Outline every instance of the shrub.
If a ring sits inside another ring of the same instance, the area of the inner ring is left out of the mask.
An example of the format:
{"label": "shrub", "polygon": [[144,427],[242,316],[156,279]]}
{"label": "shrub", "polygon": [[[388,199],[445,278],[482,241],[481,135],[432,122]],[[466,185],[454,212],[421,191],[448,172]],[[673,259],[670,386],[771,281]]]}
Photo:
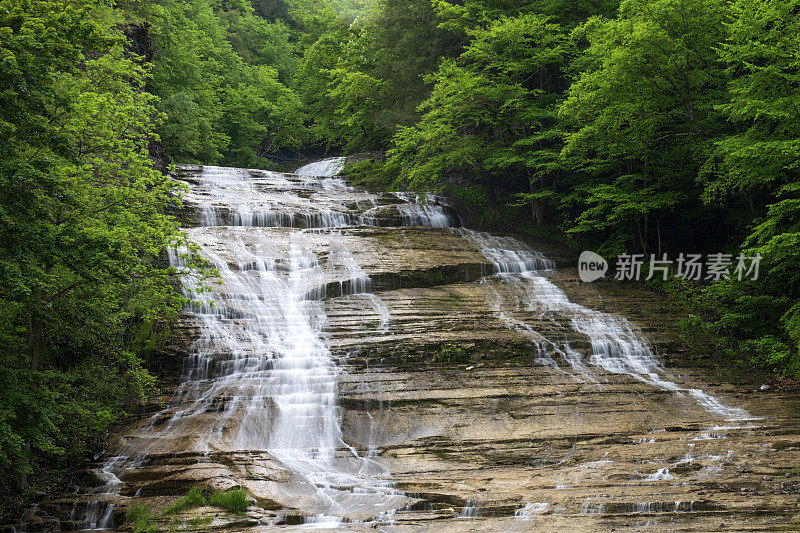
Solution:
{"label": "shrub", "polygon": [[461,347],[448,344],[446,344],[437,352],[433,353],[433,360],[436,362],[451,363],[459,363],[469,361],[469,351]]}

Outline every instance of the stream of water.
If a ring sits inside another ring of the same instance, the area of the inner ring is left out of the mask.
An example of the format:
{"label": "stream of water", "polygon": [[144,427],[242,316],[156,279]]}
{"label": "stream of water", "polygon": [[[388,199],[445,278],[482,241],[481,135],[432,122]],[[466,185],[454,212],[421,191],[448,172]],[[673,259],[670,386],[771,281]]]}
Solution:
{"label": "stream of water", "polygon": [[[199,332],[186,361],[182,380],[167,409],[142,425],[136,439],[120,446],[101,468],[106,480],[97,493],[118,491],[126,470],[139,466],[147,457],[176,450],[203,453],[265,450],[289,474],[288,497],[308,515],[307,525],[323,527],[350,521],[388,521],[393,513],[413,500],[394,488],[386,468],[364,449],[357,449],[343,439],[337,385],[340,370],[325,338],[327,319],[323,305],[333,278],[338,293],[363,299],[366,311],[364,326],[383,332],[391,331],[391,313],[378,294],[371,293],[371,281],[341,237],[348,227],[377,225],[378,196],[352,190],[337,176],[344,159],[335,158],[306,165],[293,175],[206,166],[196,177],[186,200],[199,211],[198,226],[186,229],[191,239],[200,246],[202,258],[219,271],[219,281],[205,287],[192,273],[182,276],[184,293],[198,301],[187,313]],[[532,356],[558,363],[547,354],[557,352],[577,375],[594,380],[593,367],[614,374],[624,374],[649,385],[691,397],[706,410],[726,419],[744,419],[748,413],[728,406],[703,390],[681,387],[664,370],[648,345],[626,321],[572,303],[546,276],[555,266],[547,258],[516,240],[465,229],[452,229],[478,249],[494,266],[494,276],[511,290],[487,302],[498,318],[512,328],[527,332],[542,349]],[[395,205],[403,225],[448,228],[457,224],[440,199],[424,201],[412,194],[395,193]],[[545,338],[517,314],[521,311],[568,317],[570,328],[591,340],[591,354],[581,354],[564,342]],[[94,504],[85,511],[86,528],[113,528],[112,507]],[[518,514],[519,520],[545,511],[546,503],[527,504]],[[186,269],[187,250],[171,250],[170,265]],[[306,192],[326,191],[325,201],[311,202]],[[477,511],[471,506],[462,511],[464,517],[476,516]]]}

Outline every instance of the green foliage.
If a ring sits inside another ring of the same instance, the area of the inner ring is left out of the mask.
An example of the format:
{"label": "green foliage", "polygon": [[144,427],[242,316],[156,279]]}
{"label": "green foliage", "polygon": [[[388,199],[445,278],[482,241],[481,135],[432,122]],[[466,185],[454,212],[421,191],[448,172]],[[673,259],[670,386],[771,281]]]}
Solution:
{"label": "green foliage", "polygon": [[581,71],[559,113],[573,130],[568,136],[563,154],[567,163],[574,172],[574,187],[563,201],[578,220],[567,229],[572,232],[605,234],[620,247],[627,242],[645,252],[655,251],[653,233],[659,218],[683,212],[691,204],[697,205],[700,192],[695,184],[696,177],[710,147],[709,139],[719,130],[720,118],[715,109],[725,85],[724,67],[717,58],[715,49],[723,42],[727,8],[723,0],[662,0],[651,2],[627,0],[622,4],[618,18],[611,20],[592,18],[579,30],[590,44],[578,62]]}
{"label": "green foliage", "polygon": [[727,25],[729,39],[719,51],[730,78],[730,98],[717,107],[737,128],[717,141],[714,157],[710,159],[703,177],[706,202],[729,204],[736,202],[756,221],[742,246],[748,255],[760,254],[764,258],[759,281],[755,283],[720,283],[728,298],[719,320],[725,328],[734,323],[734,337],[742,343],[739,351],[755,361],[787,374],[800,376],[800,232],[800,190],[798,168],[800,157],[800,117],[795,110],[800,97],[800,43],[797,39],[800,23],[797,16],[800,2],[789,2],[740,0],[733,3],[734,19]]}
{"label": "green foliage", "polygon": [[0,11],[0,165],[0,335],[0,467],[4,472],[31,473],[39,460],[81,462],[111,424],[141,406],[154,391],[154,381],[135,352],[161,336],[184,301],[170,282],[176,271],[157,266],[164,247],[189,245],[173,219],[163,213],[182,193],[173,181],[154,169],[148,152],[160,117],[155,96],[144,91],[149,69],[125,50],[127,41],[122,31],[123,14],[103,2],[60,2],[1,0]]}
{"label": "green foliage", "polygon": [[157,525],[153,523],[154,517],[151,510],[147,507],[137,502],[134,502],[127,508],[125,518],[126,525],[129,525],[134,533],[153,533],[158,530]]}
{"label": "green foliage", "polygon": [[207,496],[200,487],[194,487],[185,495],[177,499],[164,509],[164,514],[174,514],[191,509],[208,505],[222,508],[234,514],[243,514],[253,501],[243,489],[235,488],[222,492],[216,491]]}
{"label": "green foliage", "polygon": [[234,514],[243,514],[252,503],[251,499],[244,490],[236,488],[228,490],[224,492],[215,492],[209,497],[208,501],[209,505],[220,507]]}
{"label": "green foliage", "polygon": [[472,31],[473,41],[456,61],[445,61],[431,80],[436,82],[431,97],[419,108],[426,112],[415,126],[401,129],[395,137],[388,164],[397,169],[402,180],[412,188],[440,188],[442,183],[479,184],[484,188],[486,205],[496,218],[498,213],[497,188],[516,190],[525,201],[534,200],[533,212],[541,220],[540,192],[552,183],[559,168],[560,135],[554,129],[559,92],[564,80],[560,69],[569,53],[568,41],[559,26],[538,15],[527,15],[515,18],[501,18],[486,28]]}
{"label": "green foliage", "polygon": [[797,14],[799,2],[757,1],[738,1],[733,4],[734,20],[726,25],[730,36],[718,52],[726,67],[731,80],[729,84],[730,98],[717,106],[737,126],[736,130],[718,141],[718,158],[713,159],[706,175],[706,200],[711,201],[744,194],[752,202],[765,193],[770,197],[795,177],[798,161],[800,118],[795,111],[800,81],[797,74],[800,61],[795,53],[798,49],[797,36],[800,26]]}
{"label": "green foliage", "polygon": [[467,34],[476,28],[483,28],[502,17],[514,17],[526,14],[539,14],[553,19],[560,24],[572,27],[594,15],[612,16],[619,5],[619,0],[529,0],[525,1],[501,0],[465,0],[461,2],[453,3],[442,0],[433,0],[433,4],[440,22],[440,26],[459,34]]}
{"label": "green foliage", "polygon": [[393,188],[395,175],[386,171],[384,162],[367,159],[355,163],[346,165],[342,170],[340,174],[348,179],[348,182],[355,186],[373,190],[385,191]]}
{"label": "green foliage", "polygon": [[351,10],[327,11],[327,29],[305,52],[297,81],[312,121],[311,132],[316,141],[353,151],[385,147],[398,125],[408,124],[417,118],[416,107],[430,92],[422,76],[433,71],[442,55],[446,55],[453,46],[453,36],[438,28],[430,2],[426,0],[379,1],[367,9],[361,9],[355,19],[349,16]]}
{"label": "green foliage", "polygon": [[160,98],[159,109],[166,117],[159,132],[167,154],[173,161],[216,163],[243,166],[265,165],[261,158],[280,147],[295,146],[304,138],[303,117],[298,97],[287,86],[292,80],[298,61],[289,42],[290,32],[284,23],[267,21],[257,16],[248,2],[219,9],[209,0],[177,1],[173,0],[142,3],[137,13],[149,23],[154,46],[153,73],[148,89]]}
{"label": "green foliage", "polygon": [[461,347],[448,344],[442,346],[438,351],[433,354],[433,360],[436,362],[451,364],[462,363],[469,360],[469,351]]}
{"label": "green foliage", "polygon": [[165,514],[173,514],[190,509],[207,505],[207,500],[201,488],[197,487],[193,487],[186,495],[179,498],[169,505],[164,511]]}

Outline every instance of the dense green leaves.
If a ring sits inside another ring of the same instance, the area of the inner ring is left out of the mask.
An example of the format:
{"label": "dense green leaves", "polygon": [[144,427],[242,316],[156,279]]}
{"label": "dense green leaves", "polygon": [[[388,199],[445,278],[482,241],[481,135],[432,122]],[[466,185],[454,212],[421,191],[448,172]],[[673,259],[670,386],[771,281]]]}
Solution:
{"label": "dense green leaves", "polygon": [[716,55],[715,47],[723,40],[727,8],[722,0],[680,0],[636,1],[626,0],[621,6],[619,16],[614,20],[591,19],[579,30],[589,44],[579,63],[581,70],[559,112],[571,130],[564,149],[565,160],[578,175],[569,201],[577,212],[578,224],[569,229],[574,232],[635,228],[636,245],[646,253],[653,251],[651,231],[657,231],[655,219],[680,213],[697,200],[696,177],[712,138],[719,130],[720,118],[715,109],[725,85],[723,67]]}
{"label": "dense green leaves", "polygon": [[143,2],[136,13],[149,23],[154,47],[152,79],[148,83],[149,91],[160,98],[157,106],[166,116],[159,131],[167,156],[176,162],[222,163],[237,166],[268,166],[265,156],[279,147],[296,147],[303,138],[303,117],[298,96],[288,88],[298,64],[289,40],[290,33],[284,22],[271,22],[256,16],[249,2],[226,2],[222,8],[207,0],[177,1]]}
{"label": "dense green leaves", "polygon": [[[529,176],[531,186],[542,183],[555,169],[560,137],[552,128],[555,122],[558,91],[563,84],[563,76],[559,70],[569,51],[566,36],[559,26],[536,14],[515,18],[502,18],[485,28],[471,32],[474,40],[457,60],[445,62],[431,79],[435,84],[432,96],[419,107],[425,113],[415,126],[401,129],[396,137],[389,164],[397,168],[401,179],[412,187],[433,187],[449,178],[480,184],[485,189],[488,208],[493,212],[497,210],[496,186],[509,188],[508,174]],[[523,195],[529,193],[529,187],[521,189]],[[541,216],[535,205],[534,212]]]}
{"label": "dense green leaves", "polygon": [[380,1],[362,10],[352,19],[352,11],[345,9],[339,14],[328,12],[328,29],[305,52],[298,85],[308,109],[313,139],[324,144],[344,147],[347,152],[385,147],[398,126],[410,124],[419,117],[414,108],[429,95],[429,87],[424,80],[425,75],[434,71],[442,57],[452,55],[460,49],[460,41],[449,32],[439,28],[429,0]]}
{"label": "dense green leaves", "polygon": [[800,376],[800,183],[798,169],[800,158],[800,28],[800,2],[738,0],[732,5],[734,17],[727,25],[729,37],[718,51],[730,77],[728,98],[719,103],[718,108],[735,127],[717,141],[714,157],[710,159],[703,175],[706,202],[739,206],[756,223],[743,243],[748,254],[760,254],[764,259],[760,281],[756,283],[726,283],[718,325],[722,331],[731,332],[738,341],[740,349],[755,361]]}
{"label": "dense green leaves", "polygon": [[132,351],[137,332],[148,331],[141,342],[156,335],[183,302],[172,286],[169,271],[156,266],[164,247],[184,243],[175,221],[162,213],[175,196],[175,184],[154,169],[148,151],[158,117],[154,96],[143,90],[148,70],[126,51],[120,13],[102,3],[89,3],[4,0],[0,4],[0,84],[0,134],[0,296],[2,319],[0,332],[0,468],[29,472],[36,456],[50,457],[66,453],[80,457],[113,421],[148,398],[155,382]]}

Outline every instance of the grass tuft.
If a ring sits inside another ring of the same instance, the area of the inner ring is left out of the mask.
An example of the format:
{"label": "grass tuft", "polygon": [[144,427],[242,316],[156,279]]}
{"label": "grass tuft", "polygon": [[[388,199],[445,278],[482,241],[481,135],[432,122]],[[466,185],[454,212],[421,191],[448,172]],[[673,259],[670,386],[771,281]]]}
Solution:
{"label": "grass tuft", "polygon": [[213,522],[213,516],[207,515],[198,516],[188,520],[187,524],[194,527],[208,525]]}
{"label": "grass tuft", "polygon": [[139,503],[133,503],[128,508],[125,515],[125,522],[132,527],[133,533],[154,533],[157,529],[156,524],[152,523],[154,519],[151,510],[147,507]]}
{"label": "grass tuft", "polygon": [[245,491],[237,488],[228,490],[224,492],[214,492],[209,499],[209,505],[223,508],[234,514],[243,514],[252,501]]}
{"label": "grass tuft", "polygon": [[184,496],[179,498],[167,507],[164,512],[167,514],[173,514],[190,509],[203,506],[207,504],[206,498],[202,491],[199,487],[194,487]]}

